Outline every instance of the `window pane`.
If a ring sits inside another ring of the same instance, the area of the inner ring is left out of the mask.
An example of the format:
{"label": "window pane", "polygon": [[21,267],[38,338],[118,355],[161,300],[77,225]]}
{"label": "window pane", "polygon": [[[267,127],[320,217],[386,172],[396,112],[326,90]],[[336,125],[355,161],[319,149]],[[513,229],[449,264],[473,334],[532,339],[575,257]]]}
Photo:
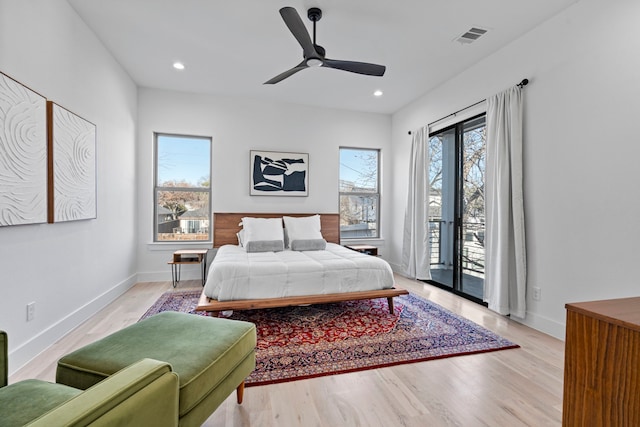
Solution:
{"label": "window pane", "polygon": [[157,205],[156,209],[157,217],[157,241],[182,241],[209,240],[209,220],[210,216],[209,191],[189,191],[177,190],[175,191],[157,191]]}
{"label": "window pane", "polygon": [[480,284],[484,278],[485,264],[485,192],[486,148],[486,139],[485,116],[477,119],[464,123],[463,137],[462,198],[462,235],[463,239],[461,243],[462,253],[462,266],[466,281],[462,285],[468,287],[464,291],[482,297],[482,286],[477,286],[477,292],[473,292],[473,282]]}
{"label": "window pane", "polygon": [[210,241],[209,225],[211,213],[210,201],[211,197],[210,179],[211,173],[211,138],[161,134],[156,134],[155,148],[156,154],[154,240],[159,241]]}
{"label": "window pane", "polygon": [[208,138],[187,137],[171,135],[157,135],[157,186],[162,187],[210,187],[210,162],[211,154],[210,150],[211,142]]}
{"label": "window pane", "polygon": [[339,182],[340,200],[340,227],[342,239],[361,238],[379,238],[378,220],[379,204],[379,150],[375,149],[340,148],[340,178]]}
{"label": "window pane", "polygon": [[378,193],[378,150],[356,149],[340,148],[340,192]]}
{"label": "window pane", "polygon": [[440,252],[442,244],[441,238],[444,225],[446,228],[446,223],[442,218],[442,200],[443,168],[443,147],[445,143],[440,134],[430,138],[429,143],[429,208],[428,212],[429,216],[429,243],[431,259],[430,260],[431,265],[444,264]]}
{"label": "window pane", "polygon": [[364,195],[340,195],[340,237],[344,239],[378,237],[377,223],[378,213],[378,195],[362,196]]}

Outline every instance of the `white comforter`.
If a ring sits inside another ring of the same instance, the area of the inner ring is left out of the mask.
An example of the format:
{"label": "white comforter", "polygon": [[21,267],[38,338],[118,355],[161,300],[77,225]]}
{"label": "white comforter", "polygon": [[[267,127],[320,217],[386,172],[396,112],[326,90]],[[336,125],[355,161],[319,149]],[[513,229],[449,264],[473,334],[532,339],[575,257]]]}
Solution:
{"label": "white comforter", "polygon": [[294,251],[247,253],[241,246],[227,245],[220,247],[208,271],[204,292],[207,296],[222,301],[249,299],[257,299],[326,294],[385,289],[393,287],[394,282],[391,268],[387,262],[380,258],[359,253],[336,244],[328,243],[325,251]]}

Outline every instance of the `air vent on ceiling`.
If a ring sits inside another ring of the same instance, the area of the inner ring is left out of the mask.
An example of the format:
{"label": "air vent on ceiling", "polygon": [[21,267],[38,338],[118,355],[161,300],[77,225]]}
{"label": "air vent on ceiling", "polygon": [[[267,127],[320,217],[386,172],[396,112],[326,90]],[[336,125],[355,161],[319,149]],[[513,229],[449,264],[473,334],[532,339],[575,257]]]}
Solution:
{"label": "air vent on ceiling", "polygon": [[474,42],[487,32],[489,30],[477,27],[472,27],[454,40],[460,43],[467,44]]}

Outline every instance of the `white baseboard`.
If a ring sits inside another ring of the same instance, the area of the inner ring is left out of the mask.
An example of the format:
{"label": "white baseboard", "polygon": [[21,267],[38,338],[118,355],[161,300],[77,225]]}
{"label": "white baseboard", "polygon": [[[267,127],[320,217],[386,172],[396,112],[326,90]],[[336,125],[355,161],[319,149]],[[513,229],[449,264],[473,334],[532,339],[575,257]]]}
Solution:
{"label": "white baseboard", "polygon": [[55,323],[9,353],[9,366],[11,368],[9,375],[13,374],[56,342],[88,319],[117,298],[138,282],[137,275],[134,274],[111,288]]}
{"label": "white baseboard", "polygon": [[565,340],[566,328],[566,324],[559,322],[537,314],[529,312],[527,312],[525,319],[512,318],[512,319],[532,328],[563,341]]}
{"label": "white baseboard", "polygon": [[402,270],[401,265],[394,263],[388,262],[391,267],[393,272],[399,274],[404,275]]}
{"label": "white baseboard", "polygon": [[[171,271],[163,270],[165,271],[147,272],[140,272],[137,274],[138,282],[149,282],[172,281],[172,276]],[[202,280],[201,266],[197,265],[183,266],[181,268],[180,280]]]}

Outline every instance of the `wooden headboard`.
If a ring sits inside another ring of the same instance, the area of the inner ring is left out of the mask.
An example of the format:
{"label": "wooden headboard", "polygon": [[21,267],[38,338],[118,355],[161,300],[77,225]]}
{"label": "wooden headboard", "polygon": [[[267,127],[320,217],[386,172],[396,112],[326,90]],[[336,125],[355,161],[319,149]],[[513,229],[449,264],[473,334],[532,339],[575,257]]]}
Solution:
{"label": "wooden headboard", "polygon": [[[315,215],[312,213],[251,213],[213,213],[213,240],[214,248],[227,244],[238,245],[236,233],[242,228],[238,225],[243,217],[270,218],[275,218],[284,216],[301,217]],[[335,214],[320,214],[321,226],[321,231],[323,236],[327,242],[340,244],[339,214]]]}

